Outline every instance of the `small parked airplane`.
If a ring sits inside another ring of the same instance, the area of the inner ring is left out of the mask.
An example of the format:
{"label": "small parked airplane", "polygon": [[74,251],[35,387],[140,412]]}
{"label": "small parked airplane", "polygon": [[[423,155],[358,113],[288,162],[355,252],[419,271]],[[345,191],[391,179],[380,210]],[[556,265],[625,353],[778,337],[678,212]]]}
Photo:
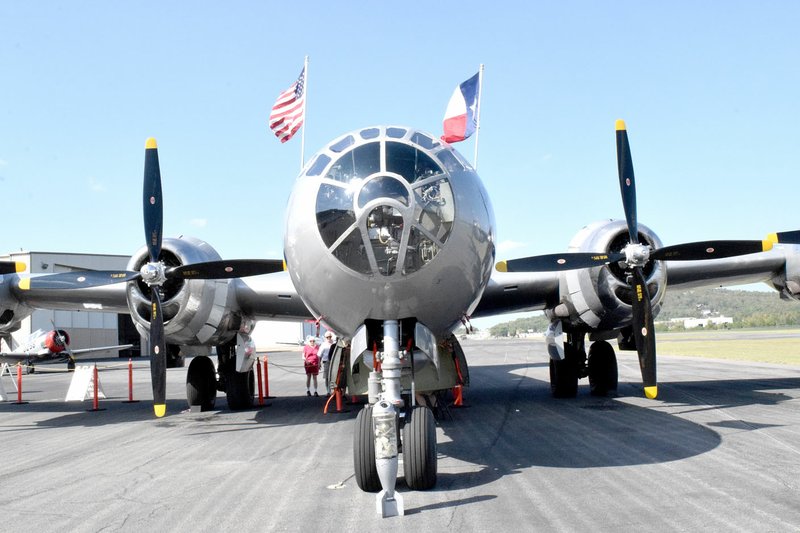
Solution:
{"label": "small parked airplane", "polygon": [[31,374],[34,370],[34,363],[43,362],[61,362],[66,361],[68,370],[75,370],[75,357],[88,354],[111,350],[120,350],[131,348],[132,344],[76,349],[70,349],[70,336],[64,329],[57,329],[46,331],[39,329],[31,334],[27,339],[16,348],[9,352],[0,352],[0,363],[6,363],[13,364],[20,363],[27,367]]}

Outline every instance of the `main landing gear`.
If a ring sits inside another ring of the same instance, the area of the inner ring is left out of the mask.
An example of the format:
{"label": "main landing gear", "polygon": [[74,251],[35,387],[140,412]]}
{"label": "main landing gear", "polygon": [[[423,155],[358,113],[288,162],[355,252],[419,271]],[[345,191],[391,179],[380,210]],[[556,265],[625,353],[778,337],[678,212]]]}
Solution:
{"label": "main landing gear", "polygon": [[236,367],[236,339],[225,344],[217,346],[218,368],[214,367],[213,361],[207,356],[195,356],[192,360],[187,371],[186,389],[189,406],[199,406],[203,412],[214,408],[218,389],[225,392],[228,406],[232,410],[244,410],[252,407],[255,389],[254,372],[252,368],[246,372],[237,372]]}
{"label": "main landing gear", "polygon": [[588,376],[592,395],[601,396],[612,395],[616,393],[618,385],[618,372],[615,352],[611,345],[605,340],[599,340],[592,343],[589,349],[588,358],[585,349],[585,333],[567,333],[564,345],[564,357],[560,360],[550,358],[550,376],[551,390],[554,397],[559,398],[572,398],[577,395],[578,385],[578,379]]}

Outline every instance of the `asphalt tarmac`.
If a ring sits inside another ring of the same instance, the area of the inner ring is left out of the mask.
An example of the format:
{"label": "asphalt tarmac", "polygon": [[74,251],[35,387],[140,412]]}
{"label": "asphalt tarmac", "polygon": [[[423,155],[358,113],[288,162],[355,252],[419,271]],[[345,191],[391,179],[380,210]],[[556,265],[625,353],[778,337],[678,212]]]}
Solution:
{"label": "asphalt tarmac", "polygon": [[357,405],[342,414],[323,414],[325,398],[307,398],[298,352],[270,353],[268,406],[241,412],[228,412],[223,395],[217,398],[217,410],[198,414],[185,410],[185,368],[168,370],[168,413],[164,419],[153,418],[147,360],[134,363],[134,403],[123,403],[128,397],[127,368],[114,360],[100,371],[100,382],[107,399],[100,401],[100,411],[91,411],[92,401],[64,403],[70,374],[37,372],[23,378],[23,404],[18,406],[11,378],[0,378],[12,401],[0,403],[0,441],[6,454],[0,468],[0,531],[240,531],[749,531],[797,531],[800,527],[800,367],[662,356],[659,363],[660,398],[652,402],[642,398],[638,364],[632,352],[619,353],[620,386],[618,398],[592,398],[583,379],[577,399],[557,400],[550,397],[547,362],[542,340],[516,341],[464,341],[473,383],[463,393],[467,407],[453,410],[437,427],[439,463],[437,487],[427,492],[408,491],[401,472],[397,487],[405,496],[406,516],[382,519],[376,514],[374,495],[359,491],[353,478],[352,441]]}

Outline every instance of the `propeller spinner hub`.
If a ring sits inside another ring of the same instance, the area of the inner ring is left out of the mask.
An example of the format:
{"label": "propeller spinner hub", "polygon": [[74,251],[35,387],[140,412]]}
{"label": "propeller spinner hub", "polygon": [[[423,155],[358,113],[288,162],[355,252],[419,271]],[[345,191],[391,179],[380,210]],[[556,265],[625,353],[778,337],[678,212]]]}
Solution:
{"label": "propeller spinner hub", "polygon": [[650,246],[642,244],[634,244],[630,243],[624,248],[625,258],[625,262],[629,268],[640,267],[644,267],[649,262],[651,250]]}
{"label": "propeller spinner hub", "polygon": [[155,263],[146,263],[141,267],[140,272],[143,281],[149,286],[157,285],[158,286],[162,285],[166,280],[165,267],[164,263],[159,261]]}

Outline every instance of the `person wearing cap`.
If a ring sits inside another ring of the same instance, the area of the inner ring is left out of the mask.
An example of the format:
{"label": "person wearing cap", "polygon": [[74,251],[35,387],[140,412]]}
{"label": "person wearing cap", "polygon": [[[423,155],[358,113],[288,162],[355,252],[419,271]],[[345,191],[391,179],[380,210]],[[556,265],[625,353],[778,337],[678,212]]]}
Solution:
{"label": "person wearing cap", "polygon": [[319,372],[319,362],[318,347],[316,344],[316,337],[309,335],[306,340],[306,343],[303,349],[302,355],[306,374],[306,380],[307,396],[311,396],[310,384],[313,376],[314,396],[319,396],[317,389],[317,376]]}
{"label": "person wearing cap", "polygon": [[327,394],[331,395],[330,384],[329,365],[332,349],[336,341],[335,337],[332,332],[329,330],[324,333],[324,341],[319,350],[319,354],[322,365],[322,374]]}

